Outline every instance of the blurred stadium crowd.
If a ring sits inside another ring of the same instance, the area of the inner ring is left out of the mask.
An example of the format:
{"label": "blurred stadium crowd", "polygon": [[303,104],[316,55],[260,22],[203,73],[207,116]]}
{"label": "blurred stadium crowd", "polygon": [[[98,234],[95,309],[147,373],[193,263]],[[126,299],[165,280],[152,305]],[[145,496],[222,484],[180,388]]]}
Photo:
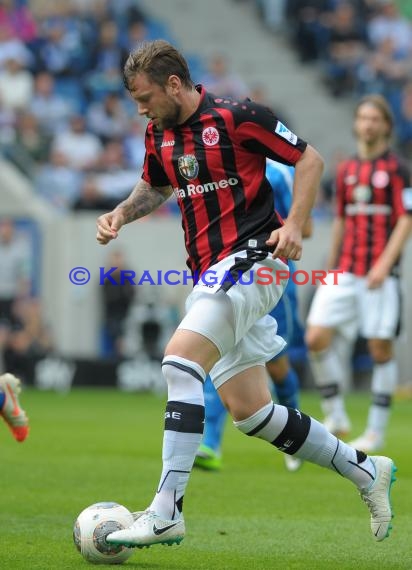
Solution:
{"label": "blurred stadium crowd", "polygon": [[[143,40],[158,37],[174,40],[166,26],[147,17],[136,0],[63,0],[53,3],[46,0],[3,0],[0,5],[0,145],[3,155],[15,163],[22,172],[33,180],[35,191],[59,211],[110,208],[129,192],[138,176],[143,159],[145,119],[138,118],[134,105],[123,89],[121,70],[128,53]],[[315,64],[321,73],[326,87],[334,97],[357,96],[370,92],[381,93],[390,101],[396,121],[396,132],[400,153],[412,158],[412,25],[393,0],[243,0],[255,2],[259,13],[274,33],[286,31],[301,62]],[[260,102],[266,102],[282,114],[259,86],[249,85],[231,71],[223,55],[217,54],[208,61],[189,59],[196,81],[203,82],[215,94],[242,98],[248,96]],[[163,208],[162,213],[177,212],[172,201]],[[332,191],[326,181],[326,199],[331,198]]]}
{"label": "blurred stadium crowd", "polygon": [[[262,14],[269,26],[278,31],[286,26],[290,39],[300,61],[315,66],[321,74],[326,89],[334,97],[348,96],[356,99],[361,96],[372,92],[382,94],[390,103],[395,119],[395,129],[398,151],[407,158],[412,158],[412,3],[408,0],[280,0],[285,10],[281,13],[281,19],[271,12],[271,7],[276,6],[276,0],[261,1]],[[279,15],[279,5],[276,9]]]}
{"label": "blurred stadium crowd", "polygon": [[[178,44],[165,25],[148,17],[138,0],[7,0],[0,0],[0,154],[10,161],[32,182],[34,192],[48,202],[57,215],[82,210],[109,210],[129,193],[139,176],[144,156],[144,135],[146,120],[139,117],[123,86],[122,67],[129,52],[143,40],[161,37]],[[371,92],[381,93],[387,97],[394,111],[398,151],[412,159],[412,12],[410,0],[237,0],[240,7],[243,2],[253,2],[258,15],[271,32],[285,37],[301,63],[313,66],[315,73],[321,73],[327,91],[334,97],[354,97]],[[28,270],[30,244],[22,245],[22,236],[5,220],[0,231],[0,264],[18,286],[0,287],[0,351],[7,355],[8,365],[26,353],[46,354],[54,349],[51,336],[41,319],[41,312],[32,283],[26,283],[34,274]],[[245,79],[235,74],[223,54],[217,53],[207,61],[196,55],[187,54],[194,80],[205,84],[210,91],[223,96],[248,97],[272,107],[282,120],[289,121],[261,85],[248,85]],[[105,303],[106,336],[102,355],[121,355],[121,325],[132,305],[133,293],[125,290],[123,296],[107,287]],[[326,177],[315,215],[330,214],[333,201],[333,176]],[[178,210],[175,202],[171,199],[155,215],[175,215]]]}

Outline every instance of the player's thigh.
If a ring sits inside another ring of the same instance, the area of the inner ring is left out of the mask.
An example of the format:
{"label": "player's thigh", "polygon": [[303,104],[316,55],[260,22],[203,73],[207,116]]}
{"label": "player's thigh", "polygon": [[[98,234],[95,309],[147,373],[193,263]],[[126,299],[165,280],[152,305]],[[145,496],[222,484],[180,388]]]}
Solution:
{"label": "player's thigh", "polygon": [[311,351],[316,352],[326,350],[331,344],[335,335],[336,329],[334,328],[320,326],[314,325],[309,325],[306,331],[305,336],[305,340],[307,348]]}
{"label": "player's thigh", "polygon": [[213,366],[220,359],[220,353],[218,348],[212,341],[201,334],[190,330],[178,329],[171,338],[165,350],[165,356],[174,355],[193,361],[200,365],[207,374]]}
{"label": "player's thigh", "polygon": [[287,296],[285,292],[276,305],[269,314],[271,316],[274,318],[277,324],[277,333],[288,343],[289,343],[293,326],[290,312],[290,308],[287,301]]}
{"label": "player's thigh", "polygon": [[393,339],[399,334],[401,311],[401,296],[399,279],[391,276],[384,281],[381,287],[374,289],[367,289],[366,279],[362,280],[359,285],[360,293],[361,333],[366,339]]}
{"label": "player's thigh", "polygon": [[211,379],[217,389],[221,387],[227,381],[244,371],[255,366],[259,366],[264,367],[266,363],[283,350],[286,345],[285,341],[276,332],[276,324],[273,318],[269,315],[265,315],[254,324],[237,344],[217,362],[210,372]]}
{"label": "player's thigh", "polygon": [[[260,278],[259,270],[268,268],[274,272],[288,266],[278,260],[274,260],[266,253],[254,254],[246,251],[234,254],[211,267],[198,282],[189,296],[186,303],[186,309],[187,313],[177,329],[191,330],[208,338],[218,349],[221,356],[229,352],[248,332],[260,318],[267,314],[280,298],[284,290],[285,282],[275,283],[272,275],[272,282]],[[275,329],[276,325],[273,320],[272,325]],[[241,273],[242,279],[238,278]]]}
{"label": "player's thigh", "polygon": [[[202,354],[207,358],[213,354],[217,356],[216,360],[232,348],[235,343],[235,328],[232,304],[224,291],[219,291],[214,294],[210,294],[199,292],[194,297],[189,296],[190,301],[187,305],[187,313],[182,320],[168,345],[166,350],[166,354],[176,354],[173,350],[186,351],[195,357]],[[210,343],[216,351],[207,350]]]}
{"label": "player's thigh", "polygon": [[[296,293],[296,287],[290,280],[284,293],[277,305],[275,307],[269,314],[274,317],[278,325],[277,334],[283,338],[287,343],[286,352],[293,347],[298,347],[300,348],[304,346],[304,329],[298,314],[298,303]],[[275,357],[277,362],[279,359],[279,355]]]}

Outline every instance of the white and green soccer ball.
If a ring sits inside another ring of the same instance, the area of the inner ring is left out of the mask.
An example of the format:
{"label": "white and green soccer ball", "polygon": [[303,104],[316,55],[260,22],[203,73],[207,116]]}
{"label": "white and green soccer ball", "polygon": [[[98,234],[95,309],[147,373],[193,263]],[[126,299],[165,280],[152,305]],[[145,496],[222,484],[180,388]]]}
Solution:
{"label": "white and green soccer ball", "polygon": [[133,553],[133,549],[120,545],[109,544],[106,540],[107,535],[115,531],[124,529],[132,525],[134,521],[133,516],[127,508],[115,502],[101,502],[92,505],[83,510],[79,515],[74,525],[73,534],[74,543],[78,550],[87,561],[97,564],[120,564],[127,560]]}

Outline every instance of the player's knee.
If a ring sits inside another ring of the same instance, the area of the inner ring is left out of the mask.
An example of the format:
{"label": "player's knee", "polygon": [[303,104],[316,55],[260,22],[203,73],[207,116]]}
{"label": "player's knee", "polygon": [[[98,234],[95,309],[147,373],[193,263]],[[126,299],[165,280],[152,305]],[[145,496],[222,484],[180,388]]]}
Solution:
{"label": "player's knee", "polygon": [[371,357],[375,363],[379,364],[383,364],[387,362],[393,358],[393,346],[391,341],[384,339],[373,339],[368,342],[368,346]]}
{"label": "player's knee", "polygon": [[306,332],[305,337],[305,341],[309,351],[314,352],[319,352],[325,350],[330,346],[333,334],[331,330],[323,327],[309,326]]}
{"label": "player's knee", "polygon": [[162,362],[162,369],[163,375],[167,383],[169,391],[173,391],[174,393],[185,392],[189,384],[193,381],[200,386],[203,393],[203,384],[206,378],[206,373],[200,365],[194,362],[176,355],[169,355],[164,358]]}
{"label": "player's knee", "polygon": [[237,398],[227,398],[224,400],[222,399],[224,405],[233,419],[235,423],[236,427],[240,429],[236,422],[240,422],[246,420],[251,417],[255,414],[262,408],[263,402],[256,403],[240,400]]}
{"label": "player's knee", "polygon": [[270,400],[269,402],[255,410],[253,413],[246,413],[237,417],[233,415],[234,424],[237,429],[246,435],[253,436],[264,427],[265,423],[269,421],[273,414],[274,408],[274,403]]}
{"label": "player's knee", "polygon": [[173,357],[173,355],[192,361],[208,373],[220,357],[219,349],[208,339],[204,336],[194,331],[183,329],[178,329],[169,342],[165,350],[165,358]]}

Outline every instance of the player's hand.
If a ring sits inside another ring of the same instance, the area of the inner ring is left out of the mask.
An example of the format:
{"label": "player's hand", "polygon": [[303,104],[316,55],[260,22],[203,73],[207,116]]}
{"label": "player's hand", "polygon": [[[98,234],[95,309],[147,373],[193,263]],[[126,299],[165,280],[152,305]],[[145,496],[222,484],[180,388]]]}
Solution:
{"label": "player's hand", "polygon": [[298,260],[301,258],[302,248],[302,232],[300,228],[290,222],[286,221],[282,227],[272,232],[269,238],[266,242],[267,245],[276,247],[272,255],[273,258],[282,257],[293,260]]}
{"label": "player's hand", "polygon": [[388,270],[384,267],[378,262],[370,269],[367,275],[367,289],[375,289],[381,287],[388,274]]}
{"label": "player's hand", "polygon": [[115,209],[111,212],[104,214],[97,219],[97,233],[96,237],[98,242],[104,246],[112,240],[117,238],[120,228],[125,224],[125,220],[123,215],[120,210]]}

